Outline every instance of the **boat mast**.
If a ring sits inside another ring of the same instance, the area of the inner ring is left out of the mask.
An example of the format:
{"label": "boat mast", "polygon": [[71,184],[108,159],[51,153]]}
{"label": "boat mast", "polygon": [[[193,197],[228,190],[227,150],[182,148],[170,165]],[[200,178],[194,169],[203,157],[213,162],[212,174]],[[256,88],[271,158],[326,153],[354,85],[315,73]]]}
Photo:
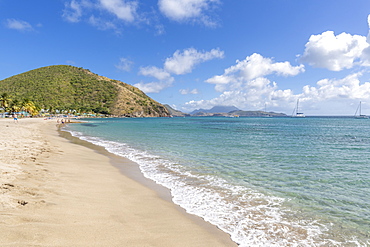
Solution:
{"label": "boat mast", "polygon": [[[365,115],[362,115],[362,114],[361,110],[362,112],[361,106],[362,108],[362,103],[361,100],[356,110],[355,114],[355,118],[364,118],[368,119],[369,117]],[[359,115],[356,114],[359,112]]]}
{"label": "boat mast", "polygon": [[299,112],[299,99],[297,99],[296,113],[297,115]]}

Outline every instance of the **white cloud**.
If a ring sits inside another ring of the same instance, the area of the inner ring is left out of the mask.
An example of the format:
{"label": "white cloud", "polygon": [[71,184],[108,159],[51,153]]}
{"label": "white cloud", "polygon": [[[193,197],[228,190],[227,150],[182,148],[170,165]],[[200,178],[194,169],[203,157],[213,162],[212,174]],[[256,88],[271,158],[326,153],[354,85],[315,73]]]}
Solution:
{"label": "white cloud", "polygon": [[101,7],[113,14],[118,18],[124,21],[128,22],[132,22],[135,20],[138,3],[137,1],[133,1],[115,0],[99,0]]}
{"label": "white cloud", "polygon": [[346,33],[342,33],[336,36],[335,36],[333,31],[326,31],[321,34],[317,35],[311,35],[311,36],[305,46],[306,47],[303,55],[300,61],[306,62],[314,67],[325,68],[334,71],[340,71],[340,70],[352,68],[357,61],[359,62],[364,50],[370,46],[366,41],[366,37],[358,35],[351,35]]}
{"label": "white cloud", "polygon": [[159,0],[158,5],[160,10],[166,17],[170,19],[178,22],[195,21],[200,22],[207,26],[213,26],[217,25],[215,21],[209,16],[210,12],[213,8],[219,4],[219,0]]}
{"label": "white cloud", "polygon": [[169,82],[159,82],[143,83],[141,82],[133,85],[141,90],[146,93],[158,93],[164,89],[169,87],[173,84]]}
{"label": "white cloud", "polygon": [[[304,66],[291,66],[289,62],[277,63],[258,54],[254,54],[241,61],[236,61],[236,64],[226,69],[223,74],[211,77],[206,82],[214,84],[217,91],[222,92],[219,96],[210,100],[190,101],[185,104],[183,111],[189,111],[199,108],[210,108],[216,105],[233,105],[246,110],[256,110],[263,109],[264,103],[272,110],[284,112],[288,114],[293,110],[296,100],[299,99],[305,111],[312,115],[316,114],[341,115],[345,114],[350,115],[354,113],[359,101],[370,102],[370,82],[361,82],[360,78],[366,70],[348,75],[340,79],[331,79],[327,78],[317,81],[315,85],[305,85],[299,93],[295,93],[290,89],[282,90],[278,88],[278,84],[267,79],[268,75],[275,74],[281,76],[294,76],[304,71]],[[368,37],[343,33],[336,35],[331,30],[318,35],[312,35],[306,44],[304,53],[300,60],[314,67],[325,68],[332,71],[339,71],[356,67],[356,72],[360,66],[370,66],[370,15],[368,16],[369,32]]]}
{"label": "white cloud", "polygon": [[197,94],[200,92],[196,89],[191,90],[187,89],[181,89],[179,90],[180,94],[184,95],[193,94]]}
{"label": "white cloud", "polygon": [[198,52],[195,48],[190,48],[181,52],[178,50],[174,53],[172,57],[166,59],[164,66],[165,70],[173,74],[179,75],[189,73],[193,70],[194,66],[200,63],[217,58],[224,58],[224,52],[217,49],[213,49],[208,52]]}
{"label": "white cloud", "polygon": [[92,15],[88,20],[88,24],[89,23],[94,26],[98,28],[96,29],[103,30],[115,30],[118,34],[119,32],[117,27],[113,22],[100,18],[96,17]]}
{"label": "white cloud", "polygon": [[[362,55],[361,60],[362,58],[362,64],[360,65],[366,66],[370,66],[370,46],[368,46],[368,47],[364,49]],[[367,43],[369,43],[370,45],[370,13],[368,16],[368,21],[369,31],[368,35],[366,39]]]}
{"label": "white cloud", "polygon": [[275,62],[270,58],[265,58],[260,55],[255,53],[241,61],[237,60],[235,65],[225,69],[224,74],[215,76],[205,81],[215,85],[215,89],[220,92],[222,92],[220,96],[207,101],[191,101],[185,104],[184,110],[192,110],[200,107],[202,108],[211,107],[217,105],[234,105],[241,109],[250,109],[259,110],[264,108],[266,102],[268,102],[270,106],[277,106],[282,102],[292,102],[296,98],[291,90],[279,91],[276,82],[272,82],[265,77],[272,74],[280,76],[294,76],[304,71],[304,65],[293,66],[288,62]]}
{"label": "white cloud", "polygon": [[299,99],[299,95],[294,95],[293,91],[291,89],[287,89],[285,90],[275,90],[271,92],[269,104],[272,106],[278,106],[285,105],[289,102],[295,102],[298,97]]}
{"label": "white cloud", "polygon": [[159,80],[162,81],[174,80],[173,79],[173,77],[171,77],[170,73],[169,73],[163,69],[155,67],[156,66],[147,66],[149,67],[144,67],[140,68],[140,70],[139,74],[146,76],[149,76],[154,77]]}
{"label": "white cloud", "polygon": [[[268,78],[259,77],[252,80],[248,81],[243,84],[234,85],[232,89],[230,86],[227,90],[222,91],[221,95],[215,98],[210,100],[192,101],[186,103],[184,110],[189,111],[199,108],[210,108],[216,105],[233,105],[241,109],[251,109],[258,110],[262,109],[267,101],[271,105],[277,103],[272,101],[283,91],[277,90],[277,84],[267,79]],[[291,100],[289,96],[289,100]]]}
{"label": "white cloud", "polygon": [[222,105],[232,105],[237,107],[241,109],[245,109],[245,104],[246,100],[245,100],[247,96],[245,92],[239,91],[225,91],[218,97],[214,98],[210,100],[203,100],[197,101],[191,100],[193,101],[186,102],[182,110],[189,112],[199,108],[208,109],[212,108],[213,106]]}
{"label": "white cloud", "polygon": [[157,82],[153,82],[147,83],[141,82],[134,85],[146,93],[158,93],[164,89],[169,87],[173,85],[174,79],[168,72],[160,68],[153,66],[147,66],[149,67],[144,67],[140,68],[139,74],[146,76],[150,76],[155,78],[159,81]]}
{"label": "white cloud", "polygon": [[32,31],[34,30],[32,26],[32,25],[25,21],[14,19],[8,19],[7,18],[6,23],[7,28],[12,29],[14,29],[20,31]]}
{"label": "white cloud", "polygon": [[[65,7],[63,11],[63,18],[70,22],[80,22],[81,20],[86,21],[102,30],[112,29],[117,30],[117,24],[121,22],[130,23],[140,20],[137,13],[138,5],[138,1],[114,0],[72,0],[65,3]],[[117,18],[112,18],[108,17],[103,13],[108,13],[108,16],[113,16]]]}
{"label": "white cloud", "polygon": [[198,52],[195,48],[190,48],[181,52],[178,50],[174,53],[172,57],[167,58],[164,64],[164,69],[153,66],[143,67],[140,70],[139,74],[146,76],[150,76],[155,78],[159,80],[159,84],[155,84],[152,82],[147,85],[143,82],[139,84],[142,90],[147,93],[152,92],[158,92],[163,89],[172,85],[174,81],[172,74],[181,75],[192,72],[192,71],[197,64],[213,59],[218,58],[223,58],[224,53],[218,49],[213,49],[208,52]]}
{"label": "white cloud", "polygon": [[63,12],[63,16],[67,21],[75,23],[80,21],[81,15],[82,17],[82,12],[83,4],[80,3],[75,0],[70,1],[72,2],[66,3],[65,4],[65,8]]}
{"label": "white cloud", "polygon": [[115,65],[116,68],[123,71],[131,71],[131,70],[133,63],[133,62],[126,58],[120,58],[120,60],[119,64]]}
{"label": "white cloud", "polygon": [[315,86],[305,85],[300,94],[294,94],[292,90],[280,90],[276,82],[272,82],[264,76],[272,74],[284,76],[293,76],[303,71],[303,66],[291,66],[288,62],[277,63],[268,58],[264,58],[258,54],[254,54],[241,61],[237,61],[235,65],[226,69],[224,74],[210,78],[205,82],[216,84],[216,90],[222,92],[219,96],[211,100],[193,101],[186,103],[183,110],[190,111],[199,108],[209,108],[216,105],[234,105],[241,109],[256,110],[263,109],[265,102],[268,106],[286,110],[293,109],[294,102],[299,98],[303,102],[309,103],[313,105],[323,102],[332,102],[330,106],[338,106],[338,101],[345,99],[341,104],[348,105],[353,101],[370,99],[370,82],[361,83],[359,78],[363,73],[354,73],[342,79],[323,79],[318,81]]}
{"label": "white cloud", "polygon": [[288,76],[294,76],[304,71],[304,65],[293,66],[288,62],[275,62],[270,58],[264,58],[259,54],[255,53],[250,56],[246,57],[246,59],[242,61],[237,60],[235,65],[230,67],[225,70],[223,75],[217,75],[213,77],[206,80],[207,83],[216,84],[216,91],[225,91],[226,86],[242,84],[255,79],[261,77],[276,73],[277,75]]}
{"label": "white cloud", "polygon": [[[153,27],[153,31],[158,35],[164,34],[164,26],[159,21],[159,17],[158,12],[152,9],[151,11],[140,11],[143,4],[140,0],[64,0],[65,2],[62,16],[66,21],[74,23],[81,22],[87,22],[97,27],[102,30],[112,29],[116,31],[125,24],[143,24]],[[158,6],[161,12],[170,19],[180,22],[199,22],[211,27],[217,25],[215,18],[212,17],[213,11],[219,3],[219,0],[158,0]]]}
{"label": "white cloud", "polygon": [[317,82],[316,87],[307,85],[303,87],[302,96],[310,100],[315,101],[320,101],[332,99],[345,99],[343,98],[352,99],[370,99],[370,82],[366,82],[361,84],[359,77],[363,74],[359,73],[355,73],[349,75],[342,79],[337,80],[331,79],[323,79]]}
{"label": "white cloud", "polygon": [[304,65],[295,66],[291,66],[289,62],[275,62],[270,58],[264,58],[259,54],[255,53],[241,61],[237,60],[236,62],[237,64],[225,70],[225,74],[234,74],[239,72],[239,76],[245,80],[251,80],[260,77],[275,73],[279,75],[288,76],[294,76],[304,71]]}
{"label": "white cloud", "polygon": [[278,89],[277,83],[271,83],[268,79],[261,77],[249,81],[241,87],[236,90],[229,90],[225,91],[219,96],[211,100],[191,101],[187,102],[182,110],[187,111],[191,111],[198,108],[210,108],[216,105],[234,105],[240,109],[253,110],[261,110],[266,102],[269,108],[279,109],[288,114],[293,110],[295,102],[299,97],[301,104],[303,102],[305,111],[311,111],[311,114],[326,114],[331,115],[347,113],[349,115],[353,114],[356,109],[354,105],[361,100],[366,101],[370,101],[370,82],[365,82],[361,83],[360,78],[363,73],[353,73],[341,79],[323,79],[318,81],[315,86],[306,85],[302,87],[301,93],[295,95],[291,89],[283,90]]}

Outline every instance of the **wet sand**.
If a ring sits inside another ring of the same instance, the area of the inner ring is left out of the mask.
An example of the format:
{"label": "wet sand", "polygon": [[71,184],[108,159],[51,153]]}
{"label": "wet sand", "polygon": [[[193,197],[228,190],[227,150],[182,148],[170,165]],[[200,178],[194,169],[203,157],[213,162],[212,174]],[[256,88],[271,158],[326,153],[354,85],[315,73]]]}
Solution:
{"label": "wet sand", "polygon": [[30,119],[19,119],[17,124],[11,119],[0,119],[0,232],[1,246],[170,246],[237,246],[227,234],[197,217],[188,214],[170,201],[168,191],[142,177],[135,164],[129,160],[108,154],[105,150],[72,138],[67,134],[59,135],[56,120]]}

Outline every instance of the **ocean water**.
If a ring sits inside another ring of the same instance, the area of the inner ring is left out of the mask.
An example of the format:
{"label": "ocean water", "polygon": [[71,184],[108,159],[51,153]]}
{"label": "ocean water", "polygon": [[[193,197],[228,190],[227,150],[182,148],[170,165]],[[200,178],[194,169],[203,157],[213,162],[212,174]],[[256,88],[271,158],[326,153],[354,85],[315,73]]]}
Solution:
{"label": "ocean water", "polygon": [[198,215],[231,235],[232,239],[241,246],[370,246],[370,120],[349,118],[236,118],[214,117],[190,117],[188,118],[160,118],[88,119],[86,123],[70,124],[63,129],[75,136],[106,148],[109,152],[128,158],[136,162],[145,176],[170,189],[173,202],[186,209],[189,213]]}

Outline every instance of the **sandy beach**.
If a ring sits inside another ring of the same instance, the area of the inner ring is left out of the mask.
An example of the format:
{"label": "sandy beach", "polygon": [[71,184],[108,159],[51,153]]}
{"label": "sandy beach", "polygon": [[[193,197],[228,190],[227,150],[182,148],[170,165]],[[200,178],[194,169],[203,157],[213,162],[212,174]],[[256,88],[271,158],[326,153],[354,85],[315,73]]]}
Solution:
{"label": "sandy beach", "polygon": [[1,246],[169,246],[237,246],[227,234],[197,217],[187,214],[167,198],[166,193],[155,187],[153,183],[132,172],[125,174],[126,164],[132,171],[133,163],[128,160],[108,155],[101,151],[79,144],[60,136],[56,120],[32,119],[19,119],[18,124],[11,119],[0,119],[0,236]]}

